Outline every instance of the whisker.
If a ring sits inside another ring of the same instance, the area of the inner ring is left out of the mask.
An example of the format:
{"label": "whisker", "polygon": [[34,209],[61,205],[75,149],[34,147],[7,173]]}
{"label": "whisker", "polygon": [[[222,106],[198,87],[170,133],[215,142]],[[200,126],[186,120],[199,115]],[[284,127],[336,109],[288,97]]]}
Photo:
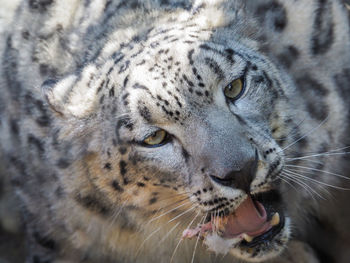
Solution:
{"label": "whisker", "polygon": [[[171,258],[170,263],[172,263],[176,252],[181,243],[184,239],[182,238],[181,237],[175,248]],[[200,213],[200,211],[199,211],[188,225],[185,229],[189,229],[192,225],[193,223],[199,215]]]}
{"label": "whisker", "polygon": [[112,217],[112,219],[109,225],[108,224],[108,228],[111,228],[117,219],[119,215],[128,201],[129,201],[129,198],[127,198],[119,208],[119,209],[116,210],[115,213]]}
{"label": "whisker", "polygon": [[305,166],[293,165],[289,164],[288,166],[286,163],[285,167],[291,167],[303,169],[315,171],[322,172],[328,174],[333,175],[340,178],[348,180],[350,180],[350,178],[347,177],[343,175],[331,172],[318,169],[310,167]]}
{"label": "whisker", "polygon": [[[145,224],[145,228],[148,227],[151,223],[152,222],[157,219],[153,217]],[[169,207],[175,204],[177,204],[183,201],[183,200],[172,204],[166,207]],[[190,203],[188,200],[185,204],[184,202],[184,205]],[[176,207],[172,210],[177,210],[175,209],[179,208],[179,205],[178,207]],[[162,209],[161,207],[159,210],[158,208],[158,212]],[[170,210],[169,212],[171,212]]]}
{"label": "whisker", "polygon": [[[201,235],[201,233],[199,233],[197,238],[196,241],[192,257],[191,263],[192,263],[194,262],[195,254],[197,247],[199,239]],[[204,223],[204,221],[208,214],[208,211],[205,216],[204,215],[200,222],[200,224]]]}
{"label": "whisker", "polygon": [[[149,223],[150,223],[166,215],[179,208],[184,206],[185,205],[186,205],[191,202],[188,202],[190,201],[186,202],[172,209],[171,209],[164,213],[152,219],[151,219]],[[185,199],[181,201],[180,202],[187,200]]]}
{"label": "whisker", "polygon": [[[303,176],[292,171],[289,171],[291,177],[292,177],[296,180],[298,180],[302,182],[306,185],[307,185],[309,189],[313,189],[315,193],[316,192],[318,192],[309,185],[306,183],[312,183],[317,184],[318,188],[319,187],[330,196],[332,196],[332,195],[325,186],[316,182],[310,181],[307,180],[312,178],[306,177],[301,177]],[[322,196],[325,201],[327,199]]]}
{"label": "whisker", "polygon": [[163,206],[159,207],[157,211],[151,219],[145,224],[146,226],[153,221],[159,212],[168,208],[174,205],[176,205],[184,201],[189,200],[189,197],[186,197],[186,198],[179,200],[176,201],[166,205],[167,206]]}
{"label": "whisker", "polygon": [[287,169],[284,170],[297,176],[298,176],[315,183],[326,186],[336,189],[341,190],[346,190],[346,191],[350,190],[349,188],[345,188],[338,186],[337,186],[320,181],[312,178],[308,177],[307,176],[296,173],[296,171],[292,171]]}
{"label": "whisker", "polygon": [[[147,226],[156,215],[162,210],[166,209],[171,206],[179,203],[190,198],[191,197],[185,196],[185,198],[180,200],[176,200],[175,202],[168,204],[167,205],[162,207],[162,206],[158,208],[154,215],[151,219],[151,220],[146,223],[145,225]],[[162,202],[169,199],[173,199],[175,197],[185,195],[183,194],[187,192],[182,192],[184,193],[181,193],[169,196],[165,198],[161,199],[158,200],[158,203]]]}
{"label": "whisker", "polygon": [[[338,148],[329,150],[324,152],[314,151],[315,152],[310,151],[312,152],[306,152],[306,154],[317,154],[328,153],[332,153],[342,151],[346,149],[350,148],[350,146],[345,146]],[[290,154],[286,155],[288,157],[289,155]]]}
{"label": "whisker", "polygon": [[255,96],[258,95],[259,91],[260,92],[262,85],[260,85],[256,91],[255,94]]}
{"label": "whisker", "polygon": [[331,150],[327,151],[330,152],[334,152],[341,151],[347,149],[349,149],[350,147],[350,146],[345,146],[343,147]]}
{"label": "whisker", "polygon": [[[184,201],[189,199],[188,195],[187,197],[184,197],[186,198],[180,200],[176,200],[176,201],[166,205],[167,206],[162,206],[157,209],[157,213],[156,211],[153,216],[145,225],[146,226],[148,226],[157,215],[160,211],[168,208],[174,205],[176,205]],[[169,199],[171,199],[169,198],[166,198],[159,200],[159,202]],[[171,198],[174,198],[174,196],[176,196],[178,195],[175,195],[172,197]],[[178,197],[179,196],[180,196],[179,194]]]}
{"label": "whisker", "polygon": [[185,214],[189,212],[198,207],[199,206],[195,206],[181,213],[169,221],[170,222],[174,221],[175,220]]}
{"label": "whisker", "polygon": [[290,186],[291,186],[297,193],[298,191],[294,185],[288,181],[289,180],[287,179],[292,180],[288,178],[283,178],[282,176],[278,176],[278,178],[282,180]]}
{"label": "whisker", "polygon": [[[293,168],[289,168],[289,171],[292,171],[296,173],[303,172],[301,173],[309,178],[313,178],[318,175],[315,174],[315,172],[311,171],[305,171],[307,170],[301,171],[303,170]],[[326,190],[328,189],[324,187],[326,186],[322,186],[323,191],[324,190]],[[318,186],[321,187],[321,185]],[[308,176],[310,175],[311,177]]]}
{"label": "whisker", "polygon": [[[191,207],[191,208],[182,213],[174,218],[170,220],[161,226],[159,227],[146,238],[142,243],[138,249],[136,254],[137,256],[140,250],[147,241],[148,240],[163,227],[167,225],[176,219],[188,212],[196,208],[197,207]],[[166,236],[168,236],[181,222],[178,222],[176,225],[176,227],[173,227],[174,229],[171,229]],[[180,207],[179,205],[177,208]],[[185,203],[186,204],[190,202]],[[165,241],[164,237],[162,240],[164,239]]]}
{"label": "whisker", "polygon": [[[163,210],[171,206],[186,200],[188,200],[191,198],[187,196],[184,196],[184,198],[179,200],[176,200],[173,202],[166,204],[166,206],[162,206],[161,205],[160,210]],[[172,198],[165,198],[157,201],[161,202],[168,199],[174,199],[174,195]],[[181,196],[180,194],[179,196]]]}
{"label": "whisker", "polygon": [[288,139],[289,136],[293,134],[293,132],[294,132],[298,131],[296,130],[306,119],[306,117],[303,117],[305,118],[301,121],[287,133],[284,137],[277,139],[275,140],[279,141],[283,141],[287,139]]}
{"label": "whisker", "polygon": [[283,172],[284,176],[288,177],[292,182],[294,182],[300,186],[307,191],[312,198],[316,201],[316,199],[314,195],[315,194],[320,198],[323,200],[326,200],[326,198],[325,198],[315,190],[307,184],[299,179],[300,178],[294,178],[296,177],[291,174],[287,174],[285,171]]}
{"label": "whisker", "polygon": [[309,189],[308,188],[309,186],[299,180],[291,175],[288,175],[288,174],[284,172],[283,175],[285,178],[286,179],[290,180],[291,182],[296,184],[303,188],[315,201],[317,199],[314,196],[315,193]]}
{"label": "whisker", "polygon": [[216,210],[215,209],[213,213],[211,213],[212,230],[214,232],[216,232],[216,217],[215,219],[216,214]]}
{"label": "whisker", "polygon": [[155,234],[164,226],[161,226],[159,227],[150,234],[150,235],[145,238],[145,239],[141,244],[136,252],[136,258],[137,256],[145,243]]}
{"label": "whisker", "polygon": [[186,195],[190,194],[188,193],[190,192],[185,191],[171,195],[168,195],[165,197],[161,199],[158,199],[158,202],[161,202],[165,200],[172,199],[179,196],[186,196],[188,198],[190,197]]}
{"label": "whisker", "polygon": [[335,152],[331,153],[333,152],[325,152],[327,153],[322,153],[309,155],[305,156],[289,158],[286,158],[286,160],[300,160],[310,158],[322,156],[328,156],[345,155],[350,153],[350,152],[338,152],[340,153]]}
{"label": "whisker", "polygon": [[[316,160],[313,160],[308,159],[304,160],[301,160],[301,161],[310,163],[311,164],[323,165],[324,163],[324,162]],[[293,161],[286,161],[286,163],[291,163],[295,161]]]}
{"label": "whisker", "polygon": [[[107,227],[107,229],[110,229],[113,225],[124,208],[127,203],[128,201],[129,203],[130,197],[127,197],[123,203],[122,204],[122,205],[117,208],[114,215],[112,215],[112,218],[110,223]],[[136,187],[136,185],[135,185],[129,189],[127,189],[127,192],[129,192],[133,191]]]}
{"label": "whisker", "polygon": [[164,242],[169,235],[178,227],[181,222],[178,222],[177,224],[172,227],[169,231],[158,243],[156,247],[157,247]]}
{"label": "whisker", "polygon": [[312,129],[301,137],[290,144],[283,148],[282,147],[282,151],[284,151],[292,146],[301,140],[306,137],[319,128],[328,120],[329,116],[329,114],[321,123]]}

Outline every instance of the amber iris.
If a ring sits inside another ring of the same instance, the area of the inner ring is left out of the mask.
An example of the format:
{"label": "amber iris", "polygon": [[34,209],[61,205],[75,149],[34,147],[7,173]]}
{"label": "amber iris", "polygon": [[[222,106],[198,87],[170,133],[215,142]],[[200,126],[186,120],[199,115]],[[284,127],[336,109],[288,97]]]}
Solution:
{"label": "amber iris", "polygon": [[236,79],[226,86],[224,90],[224,94],[227,98],[236,100],[237,99],[242,95],[244,89],[243,82],[241,79]]}
{"label": "amber iris", "polygon": [[166,131],[162,130],[158,130],[145,139],[144,139],[143,143],[150,146],[155,146],[164,144],[168,136]]}

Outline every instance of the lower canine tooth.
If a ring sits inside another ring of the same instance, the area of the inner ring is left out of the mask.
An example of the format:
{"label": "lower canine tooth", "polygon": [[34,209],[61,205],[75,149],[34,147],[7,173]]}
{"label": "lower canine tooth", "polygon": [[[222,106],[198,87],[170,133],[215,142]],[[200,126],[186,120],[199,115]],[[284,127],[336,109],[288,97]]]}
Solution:
{"label": "lower canine tooth", "polygon": [[270,221],[271,226],[275,226],[279,224],[280,222],[280,218],[279,213],[276,212],[272,217]]}
{"label": "lower canine tooth", "polygon": [[253,237],[249,236],[249,235],[244,233],[242,236],[244,240],[246,240],[248,243],[252,241],[253,239]]}

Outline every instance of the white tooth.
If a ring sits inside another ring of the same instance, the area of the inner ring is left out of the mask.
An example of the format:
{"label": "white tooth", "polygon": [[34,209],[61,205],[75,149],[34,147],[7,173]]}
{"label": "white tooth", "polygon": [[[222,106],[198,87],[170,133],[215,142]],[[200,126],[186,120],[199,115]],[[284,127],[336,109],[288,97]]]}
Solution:
{"label": "white tooth", "polygon": [[254,238],[248,235],[249,234],[244,233],[242,236],[244,240],[246,240],[248,243],[252,241],[253,239]]}
{"label": "white tooth", "polygon": [[280,222],[280,218],[279,213],[276,212],[272,217],[270,221],[271,226],[275,226],[279,224]]}

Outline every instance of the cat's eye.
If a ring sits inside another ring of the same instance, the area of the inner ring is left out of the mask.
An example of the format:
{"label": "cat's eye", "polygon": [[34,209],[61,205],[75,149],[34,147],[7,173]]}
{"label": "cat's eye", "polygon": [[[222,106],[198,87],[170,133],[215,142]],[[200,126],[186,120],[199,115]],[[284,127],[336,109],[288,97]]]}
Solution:
{"label": "cat's eye", "polygon": [[240,97],[241,97],[244,92],[244,87],[242,79],[237,79],[233,81],[224,88],[224,95],[228,98],[232,100],[236,100]]}
{"label": "cat's eye", "polygon": [[158,130],[153,133],[145,139],[144,138],[143,143],[145,146],[156,147],[161,146],[168,142],[169,136],[169,135],[166,131],[162,130]]}

